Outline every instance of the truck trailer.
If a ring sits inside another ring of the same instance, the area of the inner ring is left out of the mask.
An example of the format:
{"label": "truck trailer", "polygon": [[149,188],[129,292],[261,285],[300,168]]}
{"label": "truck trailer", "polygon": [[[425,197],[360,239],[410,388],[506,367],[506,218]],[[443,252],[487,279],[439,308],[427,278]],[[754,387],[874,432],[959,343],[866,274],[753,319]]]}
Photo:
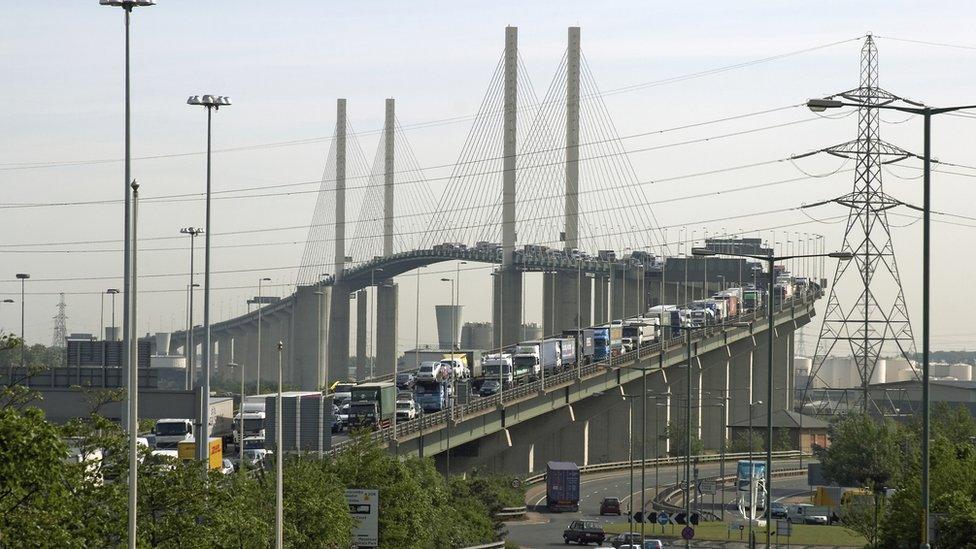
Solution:
{"label": "truck trailer", "polygon": [[361,383],[352,389],[352,396],[350,401],[349,418],[350,428],[369,427],[374,430],[390,426],[395,412],[395,405],[397,389],[394,383],[390,382]]}
{"label": "truck trailer", "polygon": [[574,462],[563,462],[551,461],[547,463],[546,484],[546,500],[549,511],[554,512],[569,511],[567,512],[579,512],[580,486],[580,473],[579,468]]}

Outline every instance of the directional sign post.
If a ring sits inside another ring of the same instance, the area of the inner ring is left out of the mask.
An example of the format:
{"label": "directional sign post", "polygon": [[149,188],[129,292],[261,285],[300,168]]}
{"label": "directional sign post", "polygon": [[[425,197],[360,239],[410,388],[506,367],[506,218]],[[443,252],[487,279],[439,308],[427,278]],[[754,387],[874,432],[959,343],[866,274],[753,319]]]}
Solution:
{"label": "directional sign post", "polygon": [[662,527],[662,534],[665,530],[665,526],[669,523],[669,515],[663,511],[658,514],[657,521]]}

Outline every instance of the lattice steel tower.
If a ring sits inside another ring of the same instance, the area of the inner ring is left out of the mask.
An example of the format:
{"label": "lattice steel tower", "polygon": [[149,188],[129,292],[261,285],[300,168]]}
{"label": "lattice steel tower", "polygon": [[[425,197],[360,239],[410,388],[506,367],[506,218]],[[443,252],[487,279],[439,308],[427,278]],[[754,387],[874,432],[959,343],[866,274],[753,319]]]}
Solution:
{"label": "lattice steel tower", "polygon": [[[883,351],[893,352],[895,346],[900,355],[911,361],[915,360],[915,344],[895,256],[887,215],[888,210],[904,203],[884,193],[882,182],[882,166],[915,155],[881,140],[879,133],[879,109],[858,108],[858,135],[855,140],[827,148],[823,152],[855,161],[854,191],[830,201],[849,207],[849,212],[842,250],[853,254],[852,261],[839,261],[834,276],[816,349],[812,379],[819,371],[825,360],[833,351],[849,348],[853,356],[861,384],[861,401],[864,411],[868,410],[868,386]],[[884,104],[901,99],[878,87],[878,51],[872,36],[868,35],[861,50],[860,87],[838,94],[839,98],[870,105]],[[856,299],[838,294],[856,288]]]}
{"label": "lattice steel tower", "polygon": [[66,305],[64,297],[65,293],[60,293],[60,299],[57,306],[58,310],[58,314],[53,317],[54,321],[54,329],[52,341],[52,347],[59,348],[64,348],[66,344],[67,331],[66,326]]}

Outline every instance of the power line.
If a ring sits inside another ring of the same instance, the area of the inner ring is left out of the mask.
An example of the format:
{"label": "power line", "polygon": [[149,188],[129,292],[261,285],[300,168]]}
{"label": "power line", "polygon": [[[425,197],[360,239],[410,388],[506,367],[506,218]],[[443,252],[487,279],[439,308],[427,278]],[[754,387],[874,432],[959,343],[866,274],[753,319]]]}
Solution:
{"label": "power line", "polygon": [[[676,83],[731,71],[832,47],[861,39],[865,36],[859,36],[851,38],[766,57],[672,77],[634,84],[585,95],[580,98],[584,100]],[[20,170],[56,167],[91,165],[122,162],[120,158],[65,161],[27,162],[16,162],[0,163],[0,171]],[[302,145],[330,140],[333,136],[318,136],[309,138],[262,143],[212,150],[212,153],[234,152]],[[480,114],[473,114],[433,120],[404,125],[403,129],[418,129],[457,123],[475,119]],[[202,155],[206,151],[193,151],[180,153],[168,153],[135,157],[134,160],[150,160]],[[383,129],[375,129],[347,135],[369,135],[381,133]],[[531,108],[537,108],[542,105],[537,103],[524,106]]]}
{"label": "power line", "polygon": [[[633,153],[646,152],[734,137],[814,121],[821,117],[815,117],[690,140],[579,158],[579,162],[602,159],[611,156],[623,156]],[[219,196],[226,194],[304,186],[335,182],[331,177],[321,179],[217,190],[211,193],[213,199],[241,199],[310,194],[323,192],[320,188],[298,191],[232,196]],[[19,209],[49,207],[108,205],[120,203],[119,199],[94,199],[96,200],[28,203],[0,203],[0,209]],[[171,203],[199,201],[204,199],[205,193],[182,193],[168,195],[148,196],[142,199],[143,204],[156,203]],[[727,117],[713,121],[690,124],[669,129],[656,130],[619,138],[619,139],[663,133],[759,114],[763,114],[796,107],[792,105],[734,117]],[[346,176],[346,181],[364,179],[372,181],[358,185],[346,185],[346,192],[384,186],[382,181],[378,181],[385,173]],[[450,164],[443,164],[414,168],[410,172],[422,171],[502,160],[504,156],[476,159]],[[454,179],[454,174],[442,176],[397,181],[393,184],[400,187],[413,184]],[[520,157],[562,150],[550,148],[531,151],[523,151],[516,154]],[[504,170],[491,170],[480,172],[473,172],[467,175],[487,175],[499,173]],[[531,165],[528,169],[538,169],[553,166],[556,162]],[[604,139],[580,145],[594,145],[618,139]]]}
{"label": "power line", "polygon": [[887,40],[924,45],[956,49],[971,50],[976,50],[976,46],[952,44],[948,43],[928,41],[919,40],[886,36],[881,36],[875,35],[875,38],[881,38]]}

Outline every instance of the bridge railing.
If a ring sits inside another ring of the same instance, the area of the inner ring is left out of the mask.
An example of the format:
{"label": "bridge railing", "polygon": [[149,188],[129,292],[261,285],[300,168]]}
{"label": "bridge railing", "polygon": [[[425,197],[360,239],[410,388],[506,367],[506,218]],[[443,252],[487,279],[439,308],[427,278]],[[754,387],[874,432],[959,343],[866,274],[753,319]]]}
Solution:
{"label": "bridge railing", "polygon": [[[626,353],[597,362],[546,377],[544,386],[541,379],[503,390],[491,396],[478,398],[449,410],[420,415],[417,419],[397,422],[395,439],[438,428],[447,424],[449,418],[456,422],[466,417],[535,395],[547,388],[574,381],[579,377],[587,377],[602,370],[618,368],[637,360],[646,359],[660,352],[673,350],[685,346],[685,338],[667,337],[662,341],[655,342]],[[700,341],[724,332],[737,324],[765,319],[767,312],[765,308],[731,318],[721,324],[703,327],[691,332],[692,341]],[[822,291],[805,293],[782,302],[778,310],[794,309],[797,304],[807,304],[822,295]],[[393,427],[386,427],[370,434],[371,441],[391,443],[394,439]],[[350,439],[333,445],[330,451],[333,455],[346,449],[353,443]]]}

